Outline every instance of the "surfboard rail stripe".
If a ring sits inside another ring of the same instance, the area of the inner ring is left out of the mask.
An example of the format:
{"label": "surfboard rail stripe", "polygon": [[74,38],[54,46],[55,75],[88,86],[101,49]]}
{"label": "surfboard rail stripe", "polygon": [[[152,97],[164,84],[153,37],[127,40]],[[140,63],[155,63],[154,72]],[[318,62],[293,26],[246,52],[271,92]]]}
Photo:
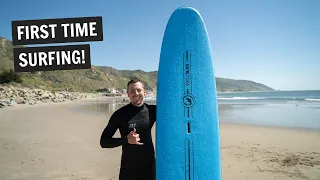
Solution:
{"label": "surfboard rail stripe", "polygon": [[185,180],[194,180],[194,171],[193,173],[194,167],[194,154],[192,148],[193,150],[193,142],[191,137],[186,137],[185,144],[186,153],[185,154]]}
{"label": "surfboard rail stripe", "polygon": [[182,100],[184,108],[184,111],[188,113],[183,117],[185,117],[184,122],[185,120],[187,128],[186,139],[186,145],[185,149],[186,155],[186,164],[185,171],[186,169],[185,179],[188,180],[192,180],[194,179],[193,174],[193,162],[191,158],[193,157],[193,153],[192,155],[193,150],[191,133],[191,122],[193,117],[193,113],[191,117],[190,115],[192,110],[192,106],[194,106],[194,102],[195,98],[192,94],[192,71],[191,66],[192,68],[191,57],[191,53],[189,53],[189,50],[185,50],[185,51],[182,56],[183,64],[183,75],[184,93]]}

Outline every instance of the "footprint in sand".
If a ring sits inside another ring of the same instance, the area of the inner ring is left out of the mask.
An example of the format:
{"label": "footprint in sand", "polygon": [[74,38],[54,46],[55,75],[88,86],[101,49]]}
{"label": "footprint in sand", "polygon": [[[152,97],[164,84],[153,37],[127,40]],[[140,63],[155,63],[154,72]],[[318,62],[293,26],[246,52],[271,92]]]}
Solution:
{"label": "footprint in sand", "polygon": [[294,154],[292,154],[288,156],[283,159],[281,163],[282,166],[286,166],[288,167],[295,166],[299,163],[300,157]]}

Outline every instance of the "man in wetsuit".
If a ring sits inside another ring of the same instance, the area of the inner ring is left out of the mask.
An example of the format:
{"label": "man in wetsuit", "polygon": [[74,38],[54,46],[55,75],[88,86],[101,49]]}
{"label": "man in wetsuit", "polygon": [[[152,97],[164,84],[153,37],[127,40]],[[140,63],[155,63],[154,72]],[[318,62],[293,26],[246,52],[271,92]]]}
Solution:
{"label": "man in wetsuit", "polygon": [[[121,164],[119,176],[119,180],[155,180],[155,153],[151,134],[151,130],[156,120],[156,106],[144,103],[144,98],[146,94],[146,91],[142,82],[138,79],[135,79],[128,82],[127,87],[127,93],[130,100],[130,103],[124,106],[113,113],[108,123],[101,136],[100,142],[101,148],[112,148],[122,146],[122,151]],[[122,138],[113,138],[113,136],[118,128]]]}

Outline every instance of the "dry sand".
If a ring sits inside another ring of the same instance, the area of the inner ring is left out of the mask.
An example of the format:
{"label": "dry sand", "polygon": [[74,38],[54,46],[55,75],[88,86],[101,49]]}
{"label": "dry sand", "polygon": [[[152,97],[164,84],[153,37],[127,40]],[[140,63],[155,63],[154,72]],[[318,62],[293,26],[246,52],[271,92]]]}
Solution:
{"label": "dry sand", "polygon": [[[82,101],[68,103],[36,105],[35,106],[21,105],[14,107],[0,109],[0,180],[45,180],[49,179],[70,180],[105,180],[118,179],[121,151],[120,147],[112,149],[102,149],[99,144],[100,136],[110,117],[106,114],[91,113],[71,110],[76,106],[85,103]],[[285,129],[242,125],[226,124],[221,123],[222,180],[267,180],[271,179],[292,180],[320,180],[320,133],[315,131]],[[98,100],[88,100],[93,103]]]}

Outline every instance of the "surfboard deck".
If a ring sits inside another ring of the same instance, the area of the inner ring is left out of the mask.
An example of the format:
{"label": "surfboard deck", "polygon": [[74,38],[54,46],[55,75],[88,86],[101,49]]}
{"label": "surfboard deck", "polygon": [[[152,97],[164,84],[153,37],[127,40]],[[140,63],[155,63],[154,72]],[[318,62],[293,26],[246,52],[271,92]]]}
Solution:
{"label": "surfboard deck", "polygon": [[221,180],[220,152],[220,144],[218,112],[215,77],[213,61],[208,34],[203,19],[197,10],[191,7],[180,7],[173,12],[167,24],[164,35],[161,50],[158,74],[157,97],[156,150],[156,180]]}

